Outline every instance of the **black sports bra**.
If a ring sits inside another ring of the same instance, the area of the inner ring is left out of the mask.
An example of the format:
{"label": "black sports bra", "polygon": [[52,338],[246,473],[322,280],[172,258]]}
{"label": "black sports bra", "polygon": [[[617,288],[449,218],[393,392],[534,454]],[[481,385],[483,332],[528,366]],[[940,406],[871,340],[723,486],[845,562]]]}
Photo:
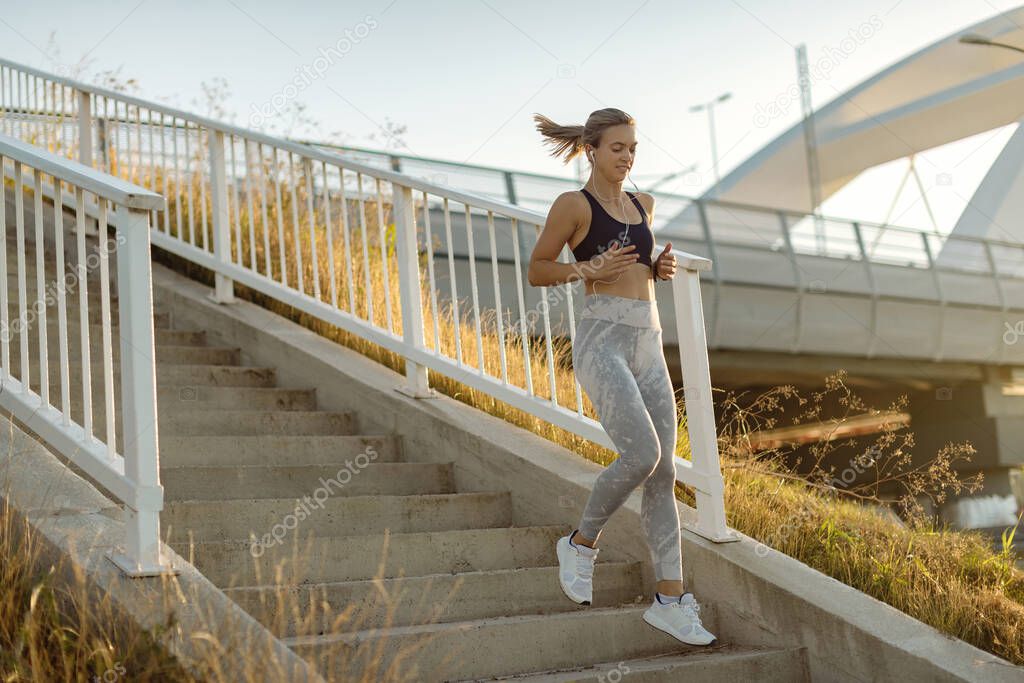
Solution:
{"label": "black sports bra", "polygon": [[626,192],[640,212],[641,220],[639,224],[629,224],[628,233],[623,235],[626,231],[626,223],[615,220],[598,202],[587,189],[580,188],[591,204],[592,214],[589,230],[584,239],[571,250],[577,262],[588,260],[611,247],[612,242],[618,241],[621,248],[636,243],[636,252],[639,256],[637,263],[642,263],[650,267],[652,262],[652,254],[654,243],[653,235],[647,222],[647,213],[633,193]]}

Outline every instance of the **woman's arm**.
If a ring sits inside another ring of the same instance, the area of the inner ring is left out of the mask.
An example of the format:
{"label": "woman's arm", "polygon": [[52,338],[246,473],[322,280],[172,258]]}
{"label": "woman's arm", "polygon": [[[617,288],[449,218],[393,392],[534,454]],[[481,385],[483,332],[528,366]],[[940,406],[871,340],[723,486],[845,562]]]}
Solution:
{"label": "woman's arm", "polygon": [[588,262],[566,263],[557,262],[558,256],[578,226],[577,199],[574,192],[565,192],[558,196],[550,208],[545,225],[532,252],[527,275],[530,286],[551,286],[586,278],[589,266]]}

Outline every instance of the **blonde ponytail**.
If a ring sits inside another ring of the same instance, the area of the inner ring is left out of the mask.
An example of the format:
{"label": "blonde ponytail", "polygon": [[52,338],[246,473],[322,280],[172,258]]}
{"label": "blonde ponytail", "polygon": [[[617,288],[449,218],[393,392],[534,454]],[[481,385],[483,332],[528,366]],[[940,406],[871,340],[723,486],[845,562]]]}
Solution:
{"label": "blonde ponytail", "polygon": [[553,148],[551,155],[557,158],[562,157],[566,164],[583,151],[586,145],[599,148],[602,133],[608,127],[621,124],[636,125],[633,117],[619,109],[605,108],[591,113],[585,125],[561,125],[536,112],[533,116],[537,129],[545,139],[544,142]]}

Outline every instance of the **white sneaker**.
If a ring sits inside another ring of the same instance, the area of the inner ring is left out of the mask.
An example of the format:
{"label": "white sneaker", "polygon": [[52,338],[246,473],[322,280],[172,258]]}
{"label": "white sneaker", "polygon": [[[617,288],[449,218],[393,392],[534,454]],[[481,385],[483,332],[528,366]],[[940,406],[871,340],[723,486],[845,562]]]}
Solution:
{"label": "white sneaker", "polygon": [[595,560],[600,549],[583,546],[570,542],[573,535],[579,530],[575,530],[567,536],[559,538],[556,544],[556,552],[559,563],[559,577],[561,588],[570,599],[579,604],[590,605],[592,600],[592,579]]}
{"label": "white sneaker", "polygon": [[702,626],[698,614],[700,607],[691,593],[687,592],[682,595],[679,600],[666,604],[659,602],[656,595],[654,602],[643,614],[643,619],[649,624],[671,635],[682,642],[692,645],[707,645],[715,641],[716,637]]}

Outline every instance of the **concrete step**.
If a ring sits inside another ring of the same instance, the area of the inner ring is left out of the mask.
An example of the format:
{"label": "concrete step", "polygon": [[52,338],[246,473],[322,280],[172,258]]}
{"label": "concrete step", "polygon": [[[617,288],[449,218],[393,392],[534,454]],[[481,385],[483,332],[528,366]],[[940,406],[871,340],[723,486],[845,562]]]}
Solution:
{"label": "concrete step", "polygon": [[[31,302],[26,304],[25,318],[22,318],[18,300],[8,301],[8,326],[12,331],[11,335],[15,336],[20,333],[20,325],[26,323],[18,323],[19,327],[15,327],[16,321],[27,320],[30,327],[41,315],[33,307]],[[170,328],[170,313],[154,306],[154,327]],[[88,313],[88,320],[90,324],[99,325],[103,323],[102,309],[98,303],[94,304],[90,302]],[[67,321],[72,322],[77,326],[82,317],[79,307],[75,305],[66,307]],[[46,307],[46,316],[48,325],[51,317],[56,321],[58,312],[57,304]],[[119,310],[116,305],[111,307],[110,314],[110,322],[112,326],[119,325]]]}
{"label": "concrete step", "polygon": [[[8,238],[6,242],[6,258],[10,270],[17,264],[18,256],[18,246],[15,234],[15,226],[9,223],[7,227],[8,231]],[[56,268],[56,252],[52,235],[46,235],[44,241],[43,259],[48,269]],[[27,234],[23,254],[27,265],[34,268],[38,257],[35,245],[34,236],[31,240]],[[76,264],[78,252],[77,244],[70,242],[71,250],[69,254],[66,250],[64,256],[65,266],[70,268]],[[99,252],[94,250],[89,259],[86,263],[88,269],[99,271]],[[97,243],[96,239],[92,238],[91,242],[87,238],[87,247],[95,247]],[[65,238],[65,247],[70,244]],[[110,259],[109,264],[113,265],[114,261]]]}
{"label": "concrete step", "polygon": [[[534,614],[589,608],[567,600],[559,587],[557,566],[546,566],[435,574],[420,576],[284,586],[252,586],[226,589],[226,594],[279,636],[320,635],[334,631],[469,620],[498,615]],[[643,597],[641,563],[634,561],[608,561],[595,564],[594,607],[622,605]],[[360,608],[352,614],[355,605]]]}
{"label": "concrete step", "polygon": [[[331,496],[309,513],[313,521],[305,527],[316,537],[343,536],[385,532],[401,533],[510,526],[512,522],[511,494],[506,491],[409,495],[402,496]],[[173,528],[172,542],[187,540],[190,533],[196,541],[237,540],[248,541],[251,533],[260,537],[283,518],[296,512],[303,502],[293,498],[215,501],[172,501],[165,505],[160,518],[165,529]]]}
{"label": "concrete step", "polygon": [[[208,345],[207,334],[205,330],[186,330],[155,328],[154,333],[155,346],[190,346],[203,347]],[[111,330],[112,340],[117,340],[119,346],[120,325],[112,325]],[[96,332],[102,333],[102,325],[96,325],[89,328],[90,340],[95,337]],[[54,322],[55,329],[58,323]]]}
{"label": "concrete step", "polygon": [[[158,415],[181,409],[200,409],[214,411],[225,409],[237,410],[246,408],[288,410],[313,410],[316,404],[315,389],[293,389],[276,387],[220,386],[197,384],[181,384],[161,383],[158,379],[157,388]],[[91,377],[93,415],[101,415],[105,404],[105,387],[102,375]],[[73,419],[82,414],[82,385],[72,382],[70,386],[71,411]],[[51,365],[48,369],[50,377],[49,385],[51,401],[60,396],[60,380],[55,366]],[[29,385],[34,392],[39,390],[39,367],[35,364],[30,364]],[[115,406],[119,405],[121,389],[119,379],[115,374],[113,385]],[[20,372],[13,376],[21,379]]]}
{"label": "concrete step", "polygon": [[[56,289],[44,290],[43,299],[39,298],[35,281],[30,281],[26,293],[26,310],[37,309],[39,300],[45,301],[48,316],[58,311],[59,301]],[[19,290],[9,283],[8,290],[8,303],[9,315],[16,314],[20,309]],[[65,301],[65,308],[69,315],[77,313],[80,309],[79,293],[76,289],[74,292],[66,292]],[[100,310],[102,303],[101,292],[99,288],[94,289],[89,288],[86,299],[88,308]],[[118,310],[119,302],[112,290],[110,302],[113,318]],[[160,308],[154,304],[155,309]]]}
{"label": "concrete step", "polygon": [[[252,468],[256,467],[334,465],[354,459],[371,448],[376,452],[375,463],[396,463],[402,461],[399,437],[390,435],[345,435],[283,434],[216,436],[185,436],[170,434],[161,418],[159,436],[161,465],[169,467],[188,467],[192,466]],[[303,417],[337,416],[346,414],[330,413],[306,415],[299,414]]]}
{"label": "concrete step", "polygon": [[[164,344],[154,346],[156,367],[178,365],[209,367],[219,367],[230,366],[241,369],[241,350],[235,347],[199,346],[190,345],[178,346]],[[90,362],[97,370],[102,367],[103,357],[103,341],[101,337],[95,340],[90,339]],[[59,339],[52,339],[48,336],[47,340],[48,354],[48,364],[55,368],[60,358]],[[38,367],[39,339],[30,333],[28,344],[30,367]],[[70,361],[81,368],[81,346],[79,340],[69,340],[68,354]],[[12,367],[20,369],[21,340],[16,338],[10,344]],[[120,340],[111,336],[111,358],[116,370],[120,363]],[[247,369],[276,379],[276,372],[271,368],[249,366]]]}
{"label": "concrete step", "polygon": [[[170,413],[161,412],[159,426],[161,435],[190,435],[202,440],[196,442],[195,448],[207,454],[207,462],[218,463],[238,462],[242,464],[256,464],[272,460],[244,461],[232,448],[236,444],[246,455],[255,450],[250,441],[240,437],[259,437],[258,441],[269,444],[275,441],[264,436],[307,435],[311,438],[327,435],[355,435],[359,427],[358,417],[353,413],[327,411],[226,410],[212,411],[183,409]],[[215,451],[219,454],[224,453],[223,458],[211,455]],[[276,462],[276,457],[271,450],[268,454]]]}
{"label": "concrete step", "polygon": [[[155,359],[157,364],[173,364],[215,366],[240,366],[241,360],[241,349],[237,347],[207,346],[184,346],[172,347],[166,345],[155,349]],[[271,374],[276,378],[276,371],[272,368],[249,366],[247,370],[251,372],[258,372],[263,375]]]}
{"label": "concrete step", "polygon": [[[169,362],[162,359],[160,348],[157,349],[156,376],[158,387],[164,384],[177,384],[246,387],[275,387],[277,382],[276,369],[271,367],[211,364],[198,364]],[[119,363],[115,368],[115,374],[119,376]]]}
{"label": "concrete step", "polygon": [[[82,287],[82,282],[75,273],[69,271],[63,279],[57,278],[55,269],[48,265],[43,277],[43,297],[49,305],[57,306],[60,291],[63,287],[67,307],[78,306]],[[0,277],[0,283],[6,282],[8,301],[17,305],[22,284],[20,276],[10,268],[6,278]],[[99,303],[102,299],[102,282],[97,269],[96,273],[90,273],[89,278],[85,283],[87,301]],[[26,301],[30,303],[39,299],[39,284],[37,280],[37,272],[33,266],[27,272],[24,279]],[[117,280],[112,276],[109,282],[109,293],[111,302],[116,304],[119,297]]]}
{"label": "concrete step", "polygon": [[[59,304],[59,290],[55,281],[44,281],[44,292],[42,300],[46,302],[48,310],[56,311]],[[34,278],[26,280],[26,308],[35,307],[40,299],[38,293],[38,287]],[[102,300],[101,295],[102,291],[98,283],[90,282],[87,291],[87,303],[89,307],[100,307]],[[65,287],[65,305],[67,310],[80,307],[80,298],[79,289],[77,284],[73,287]],[[9,277],[7,294],[9,306],[16,307],[20,305],[19,294],[19,285],[18,281]],[[110,293],[112,308],[117,305],[118,301],[116,289],[112,288]]]}
{"label": "concrete step", "polygon": [[[64,269],[66,274],[64,278],[58,278],[55,264],[48,262],[44,271],[44,288],[56,298],[59,284],[63,284],[66,296],[74,296],[77,300],[80,282],[77,273],[69,268]],[[16,262],[9,262],[6,278],[9,296],[15,295],[20,285],[20,276],[17,269]],[[25,273],[25,282],[28,296],[33,296],[38,288],[37,277],[38,270],[33,259]],[[99,276],[99,270],[98,265],[94,273],[90,273],[86,288],[90,296],[101,291],[101,280]],[[110,282],[111,292],[116,291],[116,286],[112,277]]]}
{"label": "concrete step", "polygon": [[[197,384],[161,384],[158,380],[157,389],[157,403],[158,421],[161,425],[170,414],[180,411],[204,411],[216,414],[225,411],[236,411],[248,408],[263,411],[315,410],[316,402],[315,389],[289,389],[274,387],[252,387],[212,386]],[[105,385],[102,376],[92,377],[92,433],[100,440],[107,440]],[[84,426],[84,414],[81,384],[71,383],[70,388],[70,419]],[[121,394],[119,378],[115,378],[113,397],[115,408],[114,412],[117,435],[116,448],[121,449],[123,441],[120,428],[121,412],[120,404]],[[55,376],[55,369],[50,367],[49,402],[58,409],[61,404],[61,394],[59,378]],[[30,389],[35,392],[39,392],[38,367],[31,366]]]}
{"label": "concrete step", "polygon": [[[597,608],[542,615],[514,615],[459,622],[363,630],[357,632],[287,638],[282,641],[328,675],[343,677],[366,671],[366,661],[389,679],[399,674],[430,681],[473,679],[577,667],[580,662],[614,661],[709,650],[704,647],[687,645],[644,622],[641,617],[648,604],[638,606]],[[711,632],[717,632],[715,609],[702,608],[701,620]]]}
{"label": "concrete step", "polygon": [[[154,338],[156,346],[193,346],[202,347],[208,345],[206,331],[197,331],[170,329],[163,327],[154,327]],[[59,340],[59,321],[53,316],[47,315],[46,330],[48,347],[52,353],[57,353]],[[80,318],[76,317],[66,328],[70,349],[81,349],[81,335]],[[95,323],[88,326],[90,348],[93,353],[102,348],[102,340],[103,328],[101,324]],[[38,348],[38,335],[39,323],[37,319],[32,321],[25,327],[30,341],[30,348]],[[120,343],[120,325],[111,324],[111,343],[117,348]],[[20,328],[11,330],[8,336],[9,342],[15,344],[19,342]]]}
{"label": "concrete step", "polygon": [[493,679],[513,681],[520,683],[605,683],[611,681],[626,681],[630,683],[675,683],[679,681],[690,683],[720,683],[724,681],[756,681],[760,683],[789,683],[810,681],[806,665],[805,648],[760,648],[730,644],[698,649],[699,651],[606,662],[572,670],[556,672],[546,672]]}
{"label": "concrete step", "polygon": [[[44,282],[53,282],[62,281],[65,285],[65,289],[69,291],[76,287],[79,281],[77,269],[65,259],[64,278],[58,278],[55,258],[52,252],[45,255]],[[8,245],[8,253],[6,278],[9,291],[17,286],[20,277],[14,245]],[[34,288],[36,281],[38,270],[36,263],[36,256],[32,249],[27,249],[26,254],[25,282]],[[94,283],[98,286],[101,281],[99,265],[97,260],[94,268],[87,268],[88,274],[88,283],[90,290]]]}
{"label": "concrete step", "polygon": [[[155,368],[157,388],[166,385],[192,385],[250,387],[272,387],[276,385],[275,368],[269,368],[231,365],[185,364],[158,361]],[[68,377],[72,390],[81,391],[83,364],[75,362],[69,364]],[[93,382],[102,382],[103,363],[94,358],[90,365],[90,376]],[[59,374],[58,356],[51,356],[48,369],[51,379],[51,386],[56,388]],[[116,359],[112,365],[116,396],[119,396],[121,377],[120,364]],[[21,359],[12,355],[13,375],[20,377]],[[31,372],[38,374],[38,365],[34,360],[30,362]]]}
{"label": "concrete step", "polygon": [[[564,525],[514,527],[502,520],[502,500],[491,499],[491,520],[480,494],[456,494],[463,497],[475,495],[481,521],[471,528],[444,528],[420,531],[384,530],[368,534],[362,529],[351,535],[322,536],[319,526],[328,511],[317,507],[290,529],[285,518],[293,509],[241,538],[219,541],[176,541],[173,528],[171,544],[182,556],[191,560],[202,573],[219,586],[297,585],[491,571],[521,568],[557,566],[555,542],[569,531]],[[609,547],[607,558],[602,552],[601,561],[625,561],[630,559]]]}
{"label": "concrete step", "polygon": [[[355,418],[352,414],[327,411],[227,410],[161,409],[158,403],[159,438],[161,463],[176,465],[271,465],[283,461],[293,465],[322,464],[328,454],[331,461],[366,451],[367,447],[372,446],[379,452],[378,461],[395,462],[402,460],[400,438],[392,435],[356,435]],[[94,415],[93,432],[101,439],[106,439],[102,405],[99,409],[99,422]],[[81,401],[73,401],[72,418],[82,425]],[[60,393],[51,390],[51,404],[60,405]],[[116,448],[123,453],[123,435],[118,431]],[[212,430],[215,434],[202,435]]]}
{"label": "concrete step", "polygon": [[[157,387],[157,422],[162,425],[168,415],[183,410],[191,412],[198,410],[215,414],[227,410],[234,411],[247,409],[284,411],[295,410],[310,411],[316,408],[315,389],[289,389],[276,387],[216,386],[200,384],[176,384],[161,382],[158,376]],[[92,377],[93,434],[99,439],[106,440],[105,386],[102,375]],[[81,384],[72,383],[70,389],[71,419],[83,425],[84,416]],[[119,376],[115,375],[113,385],[114,413],[117,426],[117,449],[123,444],[120,428],[121,410],[121,389]],[[55,368],[51,367],[50,403],[59,407],[61,399],[59,379],[55,373]],[[33,391],[38,391],[38,367],[32,366],[31,387]]]}
{"label": "concrete step", "polygon": [[165,501],[182,500],[236,500],[274,498],[301,498],[323,488],[333,496],[406,495],[446,493],[455,493],[452,463],[371,463],[367,455],[349,461],[330,464],[251,466],[185,466],[161,467],[161,481],[165,490]]}
{"label": "concrete step", "polygon": [[161,410],[192,409],[199,407],[210,410],[237,410],[243,408],[289,410],[314,410],[316,406],[316,388],[246,387],[222,387],[195,385],[165,385],[158,387],[158,400]]}
{"label": "concrete step", "polygon": [[[20,313],[20,302],[17,292],[13,290],[8,290],[8,318],[14,320]],[[65,302],[65,309],[68,316],[78,316],[81,308],[77,294],[72,298],[67,298]],[[44,299],[47,317],[56,316],[59,310],[59,304],[56,295]],[[25,306],[27,312],[39,310],[38,299],[34,286],[27,294]],[[87,300],[87,307],[100,313],[102,303],[99,292],[90,291]],[[111,299],[110,305],[112,325],[117,323],[119,304],[118,299]],[[166,312],[159,303],[154,300],[153,307],[155,312]]]}
{"label": "concrete step", "polygon": [[[26,259],[35,260],[35,226],[32,218],[26,216],[24,236]],[[52,230],[52,220],[48,220],[44,228],[44,235],[43,239],[44,251],[48,260],[53,260],[55,252],[55,236]],[[7,253],[9,259],[14,257],[17,241],[16,227],[13,217],[9,214],[7,228]],[[77,234],[65,230],[64,239],[65,247],[71,249],[71,253],[64,258],[68,259],[72,255],[77,255]],[[95,249],[98,243],[97,236],[91,233],[86,236],[86,246]],[[71,228],[72,217],[67,217],[67,228]],[[26,209],[31,209],[26,202]],[[13,204],[10,208],[13,214]]]}
{"label": "concrete step", "polygon": [[[55,311],[59,302],[60,280],[56,279],[53,273],[49,272],[44,277],[43,300],[47,302],[48,307],[52,306]],[[63,281],[66,308],[79,307],[81,284],[70,274],[67,279]],[[99,307],[102,300],[102,284],[100,280],[90,278],[86,284],[87,302],[90,307],[94,306]],[[26,306],[32,306],[39,298],[37,281],[34,272],[28,275],[25,280]],[[9,274],[6,279],[8,302],[18,306],[21,283],[16,275]],[[119,296],[116,284],[111,283],[109,290],[111,304],[116,306]]]}

